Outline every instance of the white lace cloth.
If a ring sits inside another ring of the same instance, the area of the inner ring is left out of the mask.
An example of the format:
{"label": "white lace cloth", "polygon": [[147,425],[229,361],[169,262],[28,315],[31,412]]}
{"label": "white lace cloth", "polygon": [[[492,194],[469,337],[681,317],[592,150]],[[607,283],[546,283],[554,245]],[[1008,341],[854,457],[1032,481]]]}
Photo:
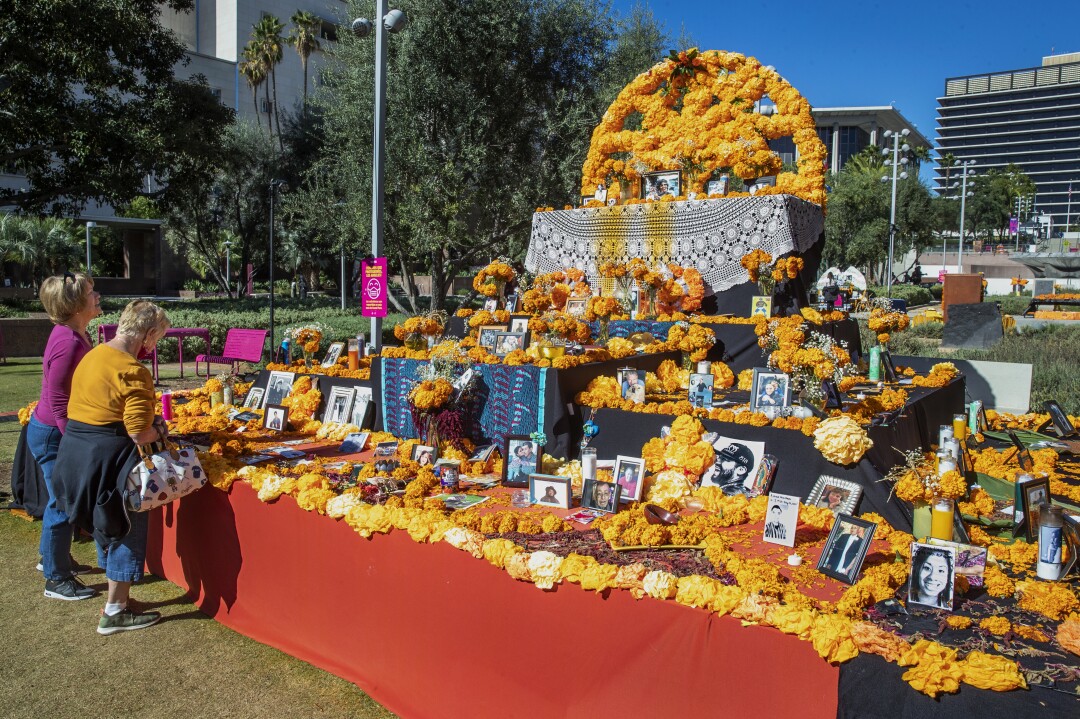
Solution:
{"label": "white lace cloth", "polygon": [[749,280],[747,273],[740,263],[741,257],[755,249],[762,249],[776,258],[792,252],[803,252],[817,242],[823,230],[823,215],[820,206],[788,195],[640,204],[535,213],[525,266],[532,273],[548,273],[572,267],[583,269],[593,285],[597,286],[599,265],[606,261],[624,263],[638,256],[653,264],[673,263],[699,269],[708,288],[717,293]]}

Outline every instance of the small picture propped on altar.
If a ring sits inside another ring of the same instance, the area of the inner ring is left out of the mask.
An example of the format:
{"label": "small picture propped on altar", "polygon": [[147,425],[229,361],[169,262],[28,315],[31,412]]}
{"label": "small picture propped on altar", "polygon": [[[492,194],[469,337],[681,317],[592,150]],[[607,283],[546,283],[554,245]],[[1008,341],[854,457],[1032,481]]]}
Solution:
{"label": "small picture propped on altar", "polygon": [[508,330],[506,325],[483,325],[478,328],[478,336],[477,345],[485,348],[490,351],[494,350],[496,341],[499,333],[504,333]]}
{"label": "small picture propped on altar", "polygon": [[790,378],[786,373],[778,372],[762,368],[754,368],[751,391],[751,411],[756,412],[768,408],[776,408],[787,407],[791,405],[791,387]]}
{"label": "small picture propped on altar", "polygon": [[643,176],[642,185],[642,199],[657,200],[667,195],[676,196],[681,195],[681,173],[678,170],[648,173]]}
{"label": "small picture propped on altar", "polygon": [[690,405],[696,408],[702,408],[711,409],[713,404],[713,394],[715,378],[713,374],[709,373],[692,373],[689,378],[689,388],[688,390]]}
{"label": "small picture propped on altar", "polygon": [[620,502],[640,501],[643,492],[644,478],[644,460],[639,457],[632,457],[617,455],[614,473],[615,479],[620,488]]}
{"label": "small picture propped on altar", "polygon": [[583,486],[581,504],[583,508],[591,509],[606,513],[614,513],[618,512],[619,496],[622,488],[618,483],[601,481],[594,479],[585,479]]}
{"label": "small picture propped on altar", "polygon": [[952,547],[940,547],[913,541],[911,548],[911,566],[909,575],[908,604],[915,604],[948,610],[952,610],[956,562],[956,549]]}
{"label": "small picture propped on altar", "polygon": [[281,405],[275,404],[269,404],[265,407],[263,419],[263,428],[279,432],[283,432],[287,427],[287,408]]}
{"label": "small picture propped on altar", "polygon": [[378,457],[392,457],[397,453],[399,443],[396,441],[377,442],[374,455]]}
{"label": "small picture propped on altar", "polygon": [[556,506],[565,509],[571,509],[571,479],[557,476],[533,473],[528,477],[529,494],[531,503],[552,507]]}
{"label": "small picture propped on altar", "polygon": [[494,312],[498,310],[498,298],[489,298],[484,301],[483,307],[483,311]]}
{"label": "small picture propped on altar", "polygon": [[768,506],[763,534],[763,541],[790,547],[794,547],[800,501],[799,497],[776,493],[769,493],[768,498]]}
{"label": "small picture propped on altar", "polygon": [[772,296],[752,296],[751,311],[750,317],[760,316],[768,318],[772,316]]}
{"label": "small picture propped on altar", "polygon": [[436,447],[417,444],[412,447],[411,456],[411,460],[417,462],[420,467],[429,466],[434,466],[438,456],[438,450]]}
{"label": "small picture propped on altar", "polygon": [[747,494],[756,480],[758,468],[765,453],[765,443],[718,436],[712,441],[715,453],[713,466],[706,471],[702,478],[701,487],[713,486],[720,487],[726,495]]}
{"label": "small picture propped on altar", "polygon": [[244,408],[259,408],[261,404],[265,392],[265,388],[260,388],[252,387],[248,392],[243,405]]}
{"label": "small picture propped on altar", "polygon": [[497,446],[492,444],[483,445],[477,446],[468,461],[473,462],[488,462]]}
{"label": "small picture propped on altar", "polygon": [[641,404],[645,402],[645,386],[643,373],[634,367],[625,367],[618,370],[617,379],[620,385],[622,399],[631,401],[636,404]]}
{"label": "small picture propped on altar", "polygon": [[708,181],[707,186],[707,194],[711,196],[716,195],[725,196],[728,191],[730,181],[728,176],[725,175],[718,179]]}
{"label": "small picture propped on altar", "polygon": [[522,333],[499,333],[496,337],[494,352],[492,353],[499,357],[504,357],[512,351],[525,349],[528,344],[527,334]]}
{"label": "small picture propped on altar", "polygon": [[608,191],[604,183],[599,183],[594,194],[593,199],[605,204],[607,200]]}
{"label": "small picture propped on altar", "polygon": [[279,405],[289,394],[295,378],[295,373],[282,371],[271,371],[268,380],[265,394],[263,398],[264,408],[270,405]]}
{"label": "small picture propped on altar", "polygon": [[817,565],[818,571],[848,584],[855,583],[877,527],[876,523],[856,518],[846,514],[838,515],[828,538]]}
{"label": "small picture propped on altar", "polygon": [[373,406],[373,390],[369,387],[353,387],[354,400],[350,418],[350,423],[355,425],[361,429],[369,429],[372,422]]}
{"label": "small picture propped on altar", "polygon": [[353,388],[340,385],[332,388],[329,396],[326,401],[326,405],[323,418],[323,423],[346,423],[351,417],[350,412],[354,399]]}
{"label": "small picture propped on altar", "polygon": [[566,300],[566,312],[571,316],[579,319],[584,317],[586,312],[588,302],[588,298],[575,298]]}
{"label": "small picture propped on altar", "polygon": [[515,334],[523,334],[528,333],[528,324],[531,317],[527,315],[512,315],[510,319],[509,332]]}
{"label": "small picture propped on altar", "polygon": [[328,348],[325,356],[321,364],[322,367],[327,368],[335,365],[345,347],[345,343],[341,342],[333,342]]}
{"label": "small picture propped on altar", "polygon": [[862,487],[854,482],[822,474],[815,483],[805,503],[810,506],[829,509],[835,514],[853,514],[855,510],[862,493]]}
{"label": "small picture propped on altar", "polygon": [[984,576],[988,552],[987,548],[968,544],[937,539],[929,536],[924,542],[933,546],[950,547],[956,551],[955,574],[965,577],[971,586],[982,587],[984,583]]}
{"label": "small picture propped on altar", "polygon": [[527,487],[529,482],[529,476],[540,471],[541,466],[542,450],[528,435],[510,435],[505,438],[503,466],[503,481],[506,486],[517,487]]}
{"label": "small picture propped on altar", "polygon": [[506,296],[505,305],[504,309],[508,312],[512,313],[518,311],[519,299],[519,295],[516,293],[511,293]]}

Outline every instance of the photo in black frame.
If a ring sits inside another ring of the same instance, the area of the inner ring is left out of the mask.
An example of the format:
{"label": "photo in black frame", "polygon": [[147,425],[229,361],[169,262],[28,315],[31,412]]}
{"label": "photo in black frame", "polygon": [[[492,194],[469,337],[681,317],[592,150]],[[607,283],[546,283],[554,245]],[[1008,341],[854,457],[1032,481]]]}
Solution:
{"label": "photo in black frame", "polygon": [[818,571],[840,581],[850,584],[855,584],[877,527],[876,523],[856,518],[847,514],[840,513],[836,515],[836,520],[817,564]]}
{"label": "photo in black frame", "polygon": [[826,399],[825,409],[843,409],[843,400],[839,389],[835,381],[831,379],[822,380],[822,386]]}
{"label": "photo in black frame", "polygon": [[1049,414],[1052,422],[1059,435],[1063,438],[1072,436],[1076,433],[1076,429],[1058,402],[1054,400],[1049,400],[1044,403],[1044,408]]}

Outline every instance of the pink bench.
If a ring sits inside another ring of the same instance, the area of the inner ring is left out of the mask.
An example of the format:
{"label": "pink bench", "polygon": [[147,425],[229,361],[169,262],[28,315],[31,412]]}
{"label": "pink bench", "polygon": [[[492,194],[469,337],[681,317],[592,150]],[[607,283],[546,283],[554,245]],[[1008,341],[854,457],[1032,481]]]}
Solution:
{"label": "pink bench", "polygon": [[239,362],[246,362],[256,364],[262,361],[267,330],[243,329],[228,329],[222,355],[218,356],[205,354],[196,356],[195,361],[196,376],[200,376],[199,363],[206,363],[206,377],[210,376],[210,364],[230,364],[234,373],[238,370]]}

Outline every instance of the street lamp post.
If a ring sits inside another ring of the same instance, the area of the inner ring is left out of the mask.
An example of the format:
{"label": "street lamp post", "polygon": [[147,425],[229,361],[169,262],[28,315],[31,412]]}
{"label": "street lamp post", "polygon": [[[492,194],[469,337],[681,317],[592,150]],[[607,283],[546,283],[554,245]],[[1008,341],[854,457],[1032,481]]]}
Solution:
{"label": "street lamp post", "polygon": [[[376,17],[382,20],[374,23],[366,18],[358,18],[352,22],[352,31],[357,37],[365,38],[375,29],[375,49],[374,134],[372,193],[372,257],[380,257],[383,252],[383,215],[385,146],[383,132],[386,116],[385,102],[387,49],[385,42],[385,32],[398,33],[407,25],[408,17],[400,10],[388,10],[388,0],[376,0]],[[376,353],[381,350],[382,317],[372,317],[371,322],[371,342]],[[387,289],[389,293],[389,278],[386,277]]]}
{"label": "street lamp post", "polygon": [[274,310],[274,213],[275,198],[278,192],[285,192],[288,188],[286,181],[275,178],[269,185],[269,295],[270,302],[269,313],[269,331],[271,358],[272,359],[277,348],[275,341]]}
{"label": "street lamp post", "polygon": [[85,226],[86,230],[86,273],[89,277],[91,273],[91,230],[99,225],[96,222],[88,221]]}
{"label": "street lamp post", "polygon": [[[885,165],[892,168],[891,202],[889,232],[889,244],[887,266],[886,294],[891,298],[891,290],[893,279],[893,260],[895,240],[897,192],[897,181],[908,177],[906,171],[900,171],[900,165],[906,165],[909,161],[907,157],[900,155],[909,151],[910,147],[905,141],[901,146],[901,141],[910,134],[910,130],[906,128],[898,133],[891,131],[887,131],[883,134],[886,138],[893,137],[892,158],[885,160]],[[889,148],[883,148],[883,154],[889,154]],[[888,181],[888,176],[882,176],[882,182]]]}
{"label": "street lamp post", "polygon": [[232,243],[228,239],[224,243],[226,251],[226,282],[227,292],[231,299],[231,276],[230,263],[231,255],[230,248]]}
{"label": "street lamp post", "polygon": [[970,168],[977,162],[973,159],[965,161],[956,161],[953,165],[961,168],[961,194],[960,199],[961,203],[959,231],[960,229],[958,256],[958,272],[963,273],[963,268],[962,259],[965,229],[965,222],[966,200],[969,194],[966,188],[968,178],[974,176],[974,170]]}

